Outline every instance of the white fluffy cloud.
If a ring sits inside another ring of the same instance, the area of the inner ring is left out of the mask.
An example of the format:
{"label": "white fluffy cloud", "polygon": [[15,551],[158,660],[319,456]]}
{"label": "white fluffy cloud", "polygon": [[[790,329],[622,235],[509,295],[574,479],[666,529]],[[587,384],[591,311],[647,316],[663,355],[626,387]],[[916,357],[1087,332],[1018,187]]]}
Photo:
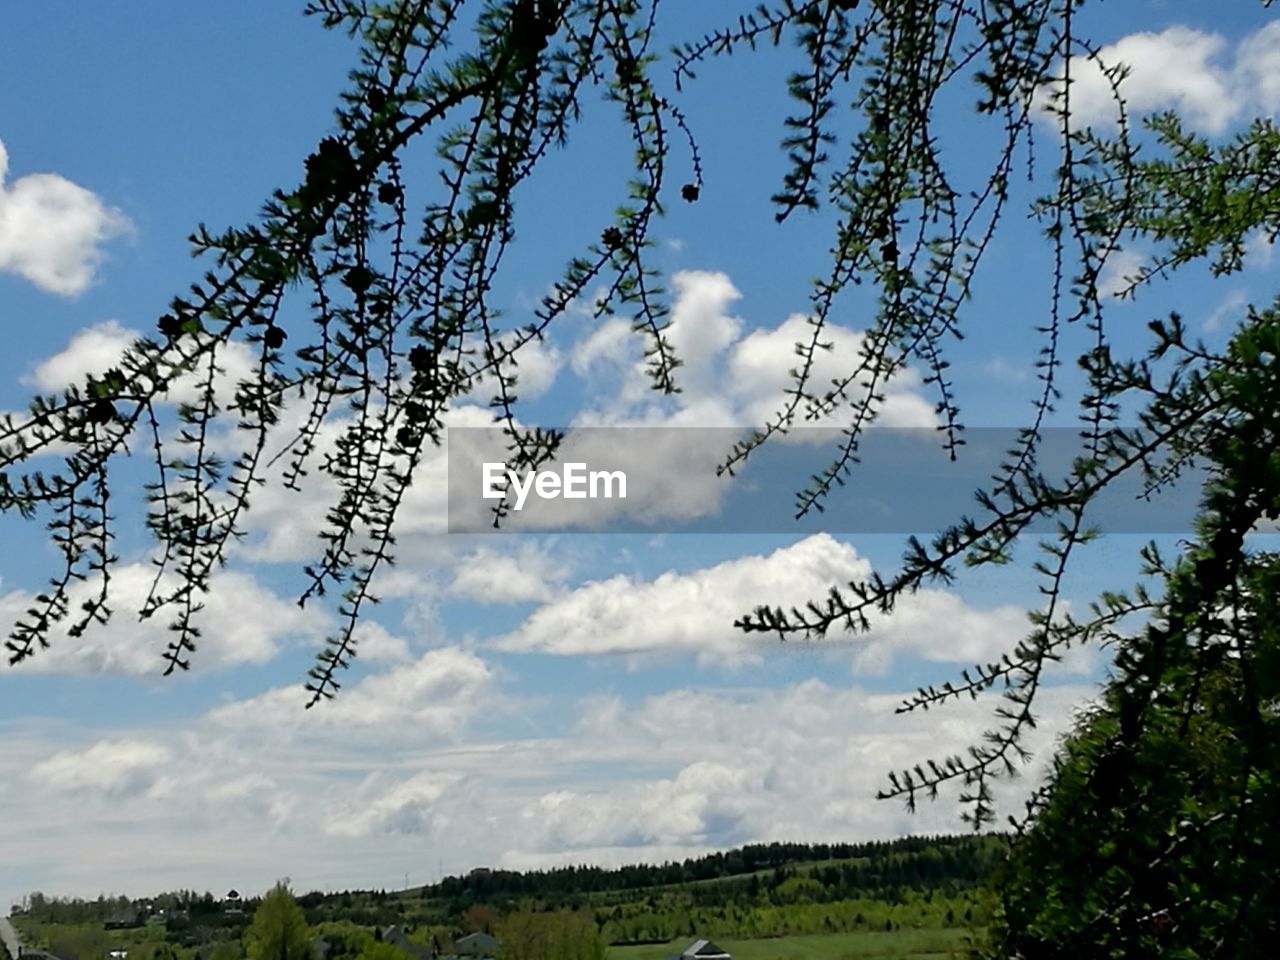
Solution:
{"label": "white fluffy cloud", "polygon": [[1114,124],[1118,116],[1112,90],[1098,62],[1112,68],[1123,64],[1130,71],[1120,87],[1131,117],[1172,108],[1194,127],[1216,136],[1251,113],[1274,115],[1280,108],[1280,23],[1272,22],[1242,40],[1233,51],[1224,36],[1175,25],[1159,33],[1147,32],[1134,33],[1100,49],[1096,61],[1076,57],[1072,62],[1071,108],[1077,124]]}
{"label": "white fluffy cloud", "polygon": [[[573,763],[606,762],[635,765],[638,774],[547,790],[521,808],[521,844],[503,860],[527,866],[563,861],[566,851],[578,851],[577,859],[633,860],[645,858],[651,848],[691,850],[789,838],[874,837],[960,827],[953,796],[913,818],[898,805],[873,799],[888,771],[964,750],[990,724],[991,697],[925,714],[894,715],[896,696],[874,695],[810,680],[783,689],[742,694],[672,691],[628,708],[612,698],[595,701],[584,714],[578,738],[562,746]],[[1044,690],[1042,722],[1029,743],[1041,764],[1086,687]],[[1009,808],[1030,784],[1012,783],[1002,790]],[[630,855],[609,855],[619,848],[631,848]],[[671,772],[645,775],[654,766]]]}
{"label": "white fluffy cloud", "polygon": [[[161,654],[173,636],[167,628],[172,616],[166,609],[139,623],[136,615],[149,592],[155,570],[146,563],[123,564],[113,571],[111,606],[116,613],[107,625],[94,625],[77,639],[55,631],[49,648],[18,665],[15,672],[77,675],[114,674],[155,677],[164,667]],[[261,665],[272,659],[289,638],[314,638],[324,626],[324,617],[280,598],[245,572],[224,572],[212,576],[204,608],[195,619],[203,634],[194,658],[202,671],[216,670],[244,664]],[[0,595],[0,622],[15,623],[33,603],[33,595],[16,589]],[[73,616],[96,591],[98,585],[88,581],[74,585],[69,592]]]}
{"label": "white fluffy cloud", "polygon": [[[689,270],[677,272],[670,281],[675,294],[667,336],[682,364],[674,373],[681,392],[674,398],[661,399],[650,388],[644,361],[638,357],[641,344],[626,322],[612,318],[575,345],[569,365],[581,376],[608,369],[612,389],[574,420],[579,425],[629,425],[694,427],[763,426],[782,408],[793,379],[797,344],[809,342],[812,332],[803,314],[792,314],[776,327],[755,329],[743,335],[747,324],[729,311],[742,295],[723,272]],[[881,426],[932,427],[938,422],[932,404],[921,395],[923,385],[919,374],[909,367],[882,386]],[[817,354],[810,384],[818,385],[846,375],[859,363],[864,334],[832,322],[824,330],[823,340],[832,347]],[[831,418],[811,425],[842,425],[840,409]]]}
{"label": "white fluffy cloud", "polygon": [[[789,371],[796,364],[795,345],[811,337],[811,329],[804,315],[794,314],[774,330],[756,330],[736,345],[729,361],[730,388],[741,405],[745,422],[755,426],[763,425],[776,414],[792,381]],[[931,428],[938,423],[933,404],[922,395],[923,383],[918,372],[910,367],[887,381],[883,389],[884,399],[877,422],[879,426],[905,428]],[[817,352],[811,375],[811,383],[825,385],[847,376],[855,366],[863,348],[864,333],[833,324],[825,330],[822,338],[832,349]],[[841,424],[839,412],[812,426]]]}
{"label": "white fluffy cloud", "polygon": [[129,229],[128,222],[120,211],[108,207],[92,192],[56,174],[28,174],[5,184],[10,160],[4,144],[0,141],[0,270],[16,273],[44,290],[66,296],[79,294],[91,283],[102,258],[101,244]]}
{"label": "white fluffy cloud", "polygon": [[[119,362],[126,350],[141,334],[115,320],[107,320],[85,328],[74,335],[63,350],[38,363],[24,380],[41,391],[52,392],[83,383],[89,374],[101,374]],[[224,349],[220,362],[220,373],[215,385],[222,405],[230,403],[236,383],[254,376],[255,363],[247,343],[233,342]],[[192,402],[197,399],[201,375],[193,373],[174,382],[166,397],[171,402]]]}
{"label": "white fluffy cloud", "polygon": [[[554,383],[562,364],[562,355],[555,346],[543,340],[534,339],[524,344],[502,364],[503,374],[516,377],[514,392],[520,400],[530,400],[542,395]],[[470,394],[481,402],[487,402],[496,385],[495,380],[492,376],[477,379]],[[510,345],[523,335],[523,331],[512,331],[499,338],[500,345]]]}
{"label": "white fluffy cloud", "polygon": [[[556,458],[562,463],[574,462],[623,473],[631,480],[625,497],[537,500],[531,509],[512,513],[504,520],[507,531],[599,529],[615,522],[658,527],[716,516],[732,487],[734,478],[716,473],[737,440],[774,419],[786,404],[798,344],[809,341],[813,332],[803,315],[792,315],[776,327],[745,332],[746,326],[730,309],[742,296],[724,273],[682,270],[673,276],[674,299],[667,337],[682,365],[675,371],[680,393],[667,397],[653,392],[640,351],[641,341],[621,319],[609,319],[584,337],[571,349],[569,367],[596,388],[588,405],[577,413]],[[451,441],[476,471],[457,473],[452,517],[455,530],[486,531],[491,523],[490,502],[479,498],[480,463],[503,460],[505,445],[501,437],[477,435]],[[906,368],[880,386],[879,426],[930,429],[938,425],[934,404],[923,396],[924,382],[914,369]],[[831,349],[817,351],[810,384],[817,386],[848,375],[861,360],[865,334],[831,323],[821,338]],[[848,410],[838,405],[824,418],[778,441],[838,444]],[[630,428],[615,432],[593,428]]]}
{"label": "white fluffy cloud", "polygon": [[[993,695],[922,714],[894,715],[900,697],[810,678],[771,689],[673,689],[628,701],[609,694],[566,699],[567,722],[527,723],[497,739],[484,739],[477,727],[513,704],[492,682],[494,669],[474,655],[454,648],[385,670],[346,689],[337,701],[309,713],[273,694],[227,705],[204,717],[159,729],[100,734],[95,743],[67,747],[59,730],[8,731],[0,761],[0,797],[11,814],[0,823],[0,842],[25,869],[17,875],[0,863],[0,880],[89,895],[104,887],[141,894],[168,886],[265,888],[285,869],[299,888],[397,885],[405,871],[418,883],[440,863],[452,873],[483,864],[525,867],[571,862],[621,863],[679,857],[746,842],[791,839],[864,839],[961,829],[954,793],[910,816],[897,803],[874,800],[889,770],[962,750],[990,724]],[[1035,781],[1050,746],[1090,687],[1043,688],[1031,776],[1001,789],[1002,808],[1013,812]],[[427,711],[431,706],[456,713],[443,728]],[[24,832],[37,803],[43,834]],[[144,864],[126,853],[141,846],[151,851]]]}
{"label": "white fluffy cloud", "polygon": [[632,354],[639,352],[639,345],[629,322],[620,318],[614,317],[605,321],[574,345],[570,359],[570,367],[579,376],[587,376],[596,366],[616,364],[620,360],[630,359]]}
{"label": "white fluffy cloud", "polygon": [[648,582],[624,575],[584,584],[538,609],[515,631],[494,641],[498,649],[571,655],[590,654],[641,654],[670,651],[695,653],[703,662],[747,660],[758,656],[754,645],[732,627],[733,619],[760,601],[801,604],[814,596],[821,596],[831,585],[865,577],[871,568],[853,549],[823,534],[765,556],[746,556],[687,574],[665,573]]}
{"label": "white fluffy cloud", "polygon": [[518,542],[509,553],[484,546],[459,556],[453,567],[453,578],[448,588],[452,594],[483,603],[513,603],[550,600],[559,593],[567,572],[565,563],[530,542]]}
{"label": "white fluffy cloud", "polygon": [[611,791],[607,797],[565,790],[551,791],[523,811],[523,817],[542,846],[550,849],[610,847],[716,845],[739,843],[742,822],[765,791],[764,771],[754,764],[744,764],[739,757],[729,762],[698,760],[680,769],[675,776]]}
{"label": "white fluffy cloud", "polygon": [[38,363],[25,380],[43,392],[52,392],[83,383],[87,375],[102,373],[117,363],[128,347],[137,337],[137,333],[121,325],[118,321],[110,320],[89,327],[75,334],[64,350]]}
{"label": "white fluffy cloud", "polygon": [[1108,257],[1098,277],[1097,286],[1099,293],[1104,296],[1117,297],[1131,288],[1148,263],[1148,259],[1142,252],[1129,248],[1114,250]]}
{"label": "white fluffy cloud", "polygon": [[1247,90],[1251,98],[1264,112],[1273,115],[1280,111],[1280,21],[1274,20],[1243,40],[1237,48],[1235,78],[1240,88]]}
{"label": "white fluffy cloud", "polygon": [[728,313],[728,307],[742,297],[724,273],[703,271],[680,271],[671,278],[675,295],[668,337],[682,365],[678,374],[682,389],[700,396],[718,387],[717,365],[723,362],[723,354],[740,339],[744,322]]}
{"label": "white fluffy cloud", "polygon": [[216,708],[210,715],[211,722],[226,729],[272,731],[288,736],[304,731],[332,731],[338,729],[357,734],[371,732],[385,739],[398,735],[437,737],[455,737],[472,717],[487,709],[485,700],[491,692],[493,677],[491,668],[477,656],[454,646],[428,651],[415,661],[369,675],[342,691],[337,698],[310,711],[302,710],[307,697],[299,685],[273,689],[259,696]]}
{"label": "white fluffy cloud", "polygon": [[[238,550],[242,557],[254,562],[293,562],[314,560],[325,549],[320,534],[327,524],[327,512],[341,495],[336,483],[314,466],[335,451],[337,442],[352,421],[340,418],[327,423],[320,429],[308,468],[311,473],[299,490],[285,489],[279,480],[288,464],[288,456],[277,460],[266,472],[267,484],[254,492],[252,509],[245,518],[250,537]],[[397,516],[397,559],[403,563],[438,565],[453,563],[457,550],[439,538],[448,530],[448,481],[449,433],[447,429],[443,447],[427,447],[414,473],[413,482],[404,497]],[[273,458],[287,441],[295,440],[307,411],[302,405],[292,405],[266,446]],[[445,427],[492,427],[491,411],[465,403],[446,412]],[[229,436],[228,441],[239,441],[239,437]]]}
{"label": "white fluffy cloud", "polygon": [[[821,533],[765,556],[749,555],[685,574],[667,572],[649,581],[621,575],[581,585],[537,609],[517,629],[493,641],[499,650],[569,655],[685,653],[694,655],[703,663],[734,663],[758,659],[762,645],[733,628],[734,619],[761,603],[788,608],[824,596],[830,587],[866,578],[871,565],[850,546]],[[899,655],[910,654],[929,661],[967,664],[982,661],[1011,646],[1026,630],[1025,613],[1012,605],[982,611],[941,590],[920,590],[889,616],[875,616],[870,634],[856,638],[858,665],[863,670],[882,671]],[[823,643],[830,647],[842,641],[835,634]]]}
{"label": "white fluffy cloud", "polygon": [[458,775],[423,771],[406,779],[388,784],[385,776],[379,773],[372,774],[364,780],[355,797],[333,808],[326,819],[325,830],[330,836],[347,837],[365,837],[377,834],[401,834],[408,835],[437,833],[446,822],[440,811],[439,802],[446,790],[458,780]]}
{"label": "white fluffy cloud", "polygon": [[29,773],[29,779],[37,784],[61,790],[81,791],[111,795],[133,794],[144,790],[153,783],[158,773],[172,758],[169,750],[155,743],[132,739],[101,741],[82,751],[62,751],[35,766]]}

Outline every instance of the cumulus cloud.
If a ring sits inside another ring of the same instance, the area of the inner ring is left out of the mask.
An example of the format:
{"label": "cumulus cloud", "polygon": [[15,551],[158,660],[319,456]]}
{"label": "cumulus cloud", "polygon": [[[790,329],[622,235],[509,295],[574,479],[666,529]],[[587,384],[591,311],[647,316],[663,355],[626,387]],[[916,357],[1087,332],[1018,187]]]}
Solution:
{"label": "cumulus cloud", "polygon": [[[464,869],[483,863],[528,867],[570,861],[633,862],[757,841],[846,836],[873,838],[962,828],[954,795],[912,817],[898,804],[874,800],[889,770],[963,750],[990,725],[994,694],[926,714],[894,715],[898,694],[873,694],[812,679],[779,688],[705,691],[676,688],[629,703],[610,695],[579,700],[576,725],[556,735],[485,742],[470,739],[406,753],[405,741],[392,738],[395,748],[350,753],[351,745],[366,742],[340,732],[326,746],[320,779],[305,754],[280,765],[274,779],[296,778],[304,768],[311,778],[294,819],[306,832],[319,828],[336,843],[358,843],[365,852],[403,850],[407,838],[428,843],[434,852]],[[1006,782],[998,791],[1002,808],[1012,812],[1040,773],[1052,747],[1090,687],[1080,685],[1042,690],[1038,725],[1027,744],[1037,756],[1026,779]],[[242,747],[251,755],[262,750],[257,742]]]}
{"label": "cumulus cloud", "polygon": [[1096,60],[1077,57],[1072,60],[1071,111],[1079,125],[1109,125],[1117,122],[1117,110],[1111,86],[1102,69],[1124,66],[1129,71],[1120,88],[1130,115],[1137,116],[1167,109],[1175,110],[1192,126],[1214,136],[1222,133],[1251,113],[1274,116],[1280,105],[1280,23],[1272,22],[1240,41],[1232,51],[1225,37],[1177,25],[1160,32],[1138,32],[1100,49]]}
{"label": "cumulus cloud", "polygon": [[514,603],[549,600],[559,593],[567,572],[564,563],[533,543],[523,542],[514,546],[512,552],[507,553],[488,547],[482,547],[460,556],[453,566],[453,578],[449,586],[450,593],[481,603]]}
{"label": "cumulus cloud", "polygon": [[621,362],[633,362],[640,349],[639,343],[631,328],[631,324],[620,318],[614,317],[605,321],[574,345],[570,357],[570,368],[579,376],[585,376],[598,366],[615,366]]}
{"label": "cumulus cloud", "polygon": [[[675,374],[681,392],[673,398],[660,398],[651,390],[637,337],[625,321],[610,319],[576,344],[571,353],[570,367],[581,376],[610,367],[614,388],[576,418],[577,425],[629,425],[698,427],[763,426],[782,408],[793,380],[797,344],[808,343],[813,333],[803,314],[792,314],[775,327],[760,327],[747,332],[747,324],[729,311],[742,297],[726,273],[688,270],[677,272],[670,281],[674,292],[670,325],[665,333],[681,363]],[[909,367],[880,386],[885,398],[878,423],[898,427],[934,427],[938,421],[932,404],[921,395],[923,384],[919,373]],[[864,333],[832,322],[825,328],[822,340],[831,347],[816,354],[811,384],[824,384],[855,369],[861,356]],[[814,427],[842,423],[838,408],[829,419],[813,423]]]}
{"label": "cumulus cloud", "polygon": [[1253,269],[1265,269],[1271,265],[1274,255],[1276,238],[1264,230],[1259,229],[1251,234],[1246,241],[1246,267]]}
{"label": "cumulus cloud", "polygon": [[45,291],[66,296],[79,294],[91,283],[103,256],[100,245],[129,229],[128,221],[120,211],[107,207],[94,193],[56,174],[42,173],[22,176],[6,184],[10,156],[0,141],[0,269],[20,275]]}
{"label": "cumulus cloud", "polygon": [[131,343],[138,337],[136,331],[128,329],[115,320],[109,320],[89,327],[75,334],[65,349],[37,364],[25,381],[43,392],[59,391],[69,386],[82,384],[88,374],[100,374],[117,363]]}
{"label": "cumulus cloud", "polygon": [[755,659],[757,652],[731,624],[736,616],[765,598],[782,603],[800,603],[824,592],[832,584],[865,577],[871,566],[850,547],[820,534],[766,556],[746,556],[688,574],[666,573],[649,582],[623,574],[606,580],[588,582],[538,609],[516,630],[493,641],[499,649],[567,655],[620,653],[635,654],[669,651],[692,652],[705,662]]}
{"label": "cumulus cloud", "polygon": [[[606,528],[609,524],[678,525],[718,515],[731,492],[733,479],[716,473],[737,440],[774,419],[788,401],[797,344],[809,342],[813,332],[804,315],[794,314],[775,327],[746,332],[746,324],[730,311],[742,296],[724,273],[689,270],[673,275],[674,303],[666,335],[681,363],[675,374],[681,392],[671,397],[653,392],[638,340],[626,322],[614,318],[602,324],[571,348],[569,366],[589,382],[601,371],[601,387],[577,414],[555,458],[560,464],[579,463],[624,474],[630,479],[625,497],[536,499],[534,508],[512,513],[503,521],[508,531]],[[491,527],[491,502],[481,498],[481,463],[505,460],[505,440],[495,431],[450,439],[456,460],[469,465],[451,475],[450,519],[453,531],[485,532]],[[878,426],[933,429],[938,422],[934,404],[923,395],[925,386],[919,372],[907,367],[876,388],[881,398]],[[865,334],[833,323],[822,334],[828,349],[816,353],[810,384],[822,385],[848,374],[861,363]],[[832,412],[777,441],[838,445],[847,410],[837,403]],[[601,427],[629,429],[611,432]]]}
{"label": "cumulus cloud", "polygon": [[[730,387],[741,405],[745,422],[755,426],[763,425],[779,410],[792,380],[790,370],[796,363],[795,344],[809,340],[812,331],[805,316],[795,313],[774,330],[756,330],[737,344],[729,360]],[[884,399],[876,424],[886,427],[911,428],[931,428],[938,423],[933,404],[922,395],[923,383],[918,371],[908,368],[888,380],[883,389]],[[832,348],[817,352],[810,383],[824,385],[847,376],[857,363],[864,345],[865,334],[839,325],[831,325],[824,331],[823,340]],[[839,411],[811,425],[840,424]]]}
{"label": "cumulus cloud", "polygon": [[[55,392],[72,385],[81,385],[89,374],[101,374],[119,362],[124,353],[142,335],[139,331],[125,326],[116,320],[108,320],[87,327],[74,335],[63,350],[37,363],[24,381],[42,391]],[[231,402],[236,383],[254,377],[255,363],[247,343],[232,342],[221,353],[220,372],[215,384],[220,404],[225,405]],[[198,399],[201,374],[193,373],[179,379],[172,384],[166,396],[171,403],[192,402]]]}
{"label": "cumulus cloud", "polygon": [[272,689],[263,694],[216,708],[210,715],[211,723],[228,729],[276,731],[289,735],[299,732],[340,729],[350,732],[372,731],[388,738],[394,735],[449,737],[457,735],[471,718],[487,708],[483,701],[495,680],[491,668],[476,655],[456,647],[432,649],[414,661],[367,676],[343,691],[337,698],[310,711],[304,711],[305,692],[296,685]]}
{"label": "cumulus cloud", "polygon": [[[280,457],[264,472],[268,483],[253,493],[253,508],[244,519],[250,536],[237,550],[242,557],[253,562],[292,562],[313,560],[325,547],[320,535],[327,522],[327,510],[341,496],[337,485],[329,476],[314,469],[314,464],[335,452],[337,443],[352,421],[341,417],[326,423],[319,431],[311,459],[311,474],[299,490],[287,489],[278,481],[288,464],[289,456]],[[453,562],[457,548],[443,542],[439,535],[448,531],[448,470],[450,439],[448,428],[442,447],[427,447],[414,473],[413,480],[403,499],[397,516],[397,560],[437,566]],[[294,440],[307,412],[304,406],[292,405],[266,446],[272,459],[284,448],[285,439]],[[493,427],[491,411],[465,403],[446,412],[445,427]]]}
{"label": "cumulus cloud", "polygon": [[1147,264],[1147,258],[1142,252],[1129,248],[1114,250],[1108,257],[1098,277],[1097,284],[1098,291],[1103,297],[1120,297],[1132,288]]}
{"label": "cumulus cloud", "polygon": [[[505,706],[489,684],[492,668],[456,649],[408,668],[394,665],[342,692],[351,707],[339,723],[325,722],[325,707],[304,715],[295,701],[283,722],[274,701],[243,700],[191,721],[68,747],[48,726],[35,735],[8,730],[0,764],[0,792],[11,782],[25,785],[2,795],[12,814],[0,822],[0,844],[25,866],[21,882],[90,895],[104,885],[141,894],[165,885],[266,888],[286,864],[298,887],[389,886],[407,870],[422,883],[424,848],[451,873],[483,864],[528,867],[567,862],[615,863],[660,860],[746,842],[793,839],[874,838],[962,829],[954,792],[912,817],[899,804],[874,800],[888,770],[962,750],[990,725],[993,694],[925,714],[894,715],[900,696],[810,679],[773,688],[670,689],[639,699],[600,694],[563,703],[569,722],[537,723],[484,740],[471,721]],[[1036,780],[1053,743],[1091,686],[1042,688],[1030,776],[1003,784],[1000,807],[1013,813]],[[428,701],[462,707],[466,716],[450,736],[417,719]],[[34,841],[24,826],[37,802],[46,831]],[[150,851],[144,864],[126,853],[143,845]],[[381,709],[367,722],[358,714]]]}
{"label": "cumulus cloud", "polygon": [[[521,400],[533,399],[545,393],[555,381],[562,364],[562,355],[558,348],[544,340],[534,339],[520,346],[516,353],[508,356],[501,365],[504,375],[516,377],[514,392]],[[483,402],[487,401],[496,384],[493,376],[478,378],[469,394]],[[524,335],[523,331],[512,331],[499,337],[499,346],[509,346]]]}
{"label": "cumulus cloud", "polygon": [[[77,639],[55,630],[50,647],[16,666],[16,672],[73,675],[114,674],[140,676],[156,675],[165,667],[160,655],[173,637],[167,628],[172,616],[164,609],[140,623],[136,616],[150,590],[155,571],[148,563],[123,564],[113,571],[111,604],[116,614],[106,625],[95,625]],[[289,638],[315,637],[325,624],[322,614],[300,610],[294,603],[281,599],[245,572],[222,572],[213,576],[196,621],[203,633],[194,659],[202,670],[217,670],[243,664],[261,665],[272,659]],[[35,601],[27,591],[15,590],[0,595],[0,620],[13,624]],[[96,593],[97,584],[87,581],[72,585],[69,593],[72,612]]]}
{"label": "cumulus cloud", "polygon": [[723,359],[724,352],[740,339],[744,322],[728,313],[728,307],[742,296],[724,273],[688,270],[676,273],[671,280],[675,294],[671,323],[667,336],[682,364],[681,388],[701,395],[717,387],[716,367]]}
{"label": "cumulus cloud", "polygon": [[744,822],[764,788],[764,771],[748,763],[701,760],[686,765],[673,777],[612,791],[608,798],[564,790],[549,792],[523,811],[523,818],[534,826],[544,845],[557,849],[586,847],[695,845],[728,846],[745,841]]}
{"label": "cumulus cloud", "polygon": [[132,739],[102,740],[83,751],[61,751],[30,770],[29,779],[35,783],[59,790],[89,792],[110,795],[126,795],[142,792],[154,783],[158,773],[171,759],[170,751],[155,743]]}
{"label": "cumulus cloud", "polygon": [[[531,867],[565,861],[567,851],[577,851],[577,858],[618,862],[646,858],[651,850],[721,848],[745,842],[856,835],[861,838],[961,828],[953,796],[911,817],[899,804],[874,800],[889,770],[962,751],[989,726],[993,697],[951,706],[941,713],[894,715],[897,697],[870,694],[810,680],[781,689],[748,694],[671,691],[628,707],[611,698],[594,701],[583,715],[580,736],[562,747],[576,765],[608,759],[647,772],[655,763],[671,772],[609,779],[547,790],[521,807],[521,842],[502,861]],[[1001,786],[1002,803],[1009,811],[1028,788],[1088,687],[1044,690],[1042,723],[1027,744],[1037,755],[1028,780],[1007,782]]]}
{"label": "cumulus cloud", "polygon": [[[830,586],[863,580],[870,572],[870,564],[849,545],[820,533],[764,556],[750,555],[684,574],[669,571],[649,581],[622,575],[583,584],[537,609],[515,630],[492,641],[501,650],[569,655],[684,653],[695,655],[701,663],[735,663],[759,659],[761,647],[732,626],[734,619],[760,603],[793,607],[825,595]],[[910,654],[929,661],[970,663],[985,660],[1011,645],[1026,629],[1025,613],[1012,605],[982,611],[941,590],[921,590],[892,614],[875,618],[870,634],[856,639],[860,668],[881,672],[899,655]],[[834,637],[824,643],[832,647],[840,641]]]}
{"label": "cumulus cloud", "polygon": [[1280,21],[1273,20],[1265,26],[1241,41],[1237,49],[1234,79],[1239,89],[1246,91],[1251,100],[1265,113],[1273,115],[1280,111]]}
{"label": "cumulus cloud", "polygon": [[371,774],[362,784],[355,797],[331,810],[326,818],[325,829],[328,835],[342,837],[365,837],[375,834],[429,835],[438,832],[447,821],[439,812],[438,803],[445,791],[459,779],[457,775],[424,771],[406,779],[389,784],[381,773]]}
{"label": "cumulus cloud", "polygon": [[412,659],[407,639],[393,634],[380,624],[374,621],[365,619],[356,627],[354,635],[361,660],[372,663],[400,663]]}

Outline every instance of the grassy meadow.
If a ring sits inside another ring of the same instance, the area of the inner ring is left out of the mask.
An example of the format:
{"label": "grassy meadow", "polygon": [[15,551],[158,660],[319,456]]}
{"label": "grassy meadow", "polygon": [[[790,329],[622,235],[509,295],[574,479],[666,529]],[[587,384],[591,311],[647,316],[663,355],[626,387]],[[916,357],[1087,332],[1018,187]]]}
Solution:
{"label": "grassy meadow", "polygon": [[[966,956],[975,932],[958,928],[906,929],[750,939],[716,938],[715,943],[731,954],[734,960],[874,960],[878,958],[929,960]],[[687,938],[665,944],[609,947],[607,960],[661,960],[684,949],[689,942]]]}

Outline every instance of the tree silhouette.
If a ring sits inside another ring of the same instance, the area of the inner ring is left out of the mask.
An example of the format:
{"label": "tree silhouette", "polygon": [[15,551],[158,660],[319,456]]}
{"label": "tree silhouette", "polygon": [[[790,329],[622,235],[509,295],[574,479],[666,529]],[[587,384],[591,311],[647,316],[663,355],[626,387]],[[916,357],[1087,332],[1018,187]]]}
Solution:
{"label": "tree silhouette", "polygon": [[[0,507],[27,515],[46,514],[64,565],[8,638],[10,661],[20,662],[45,647],[55,626],[75,637],[109,617],[114,534],[109,481],[130,440],[154,449],[148,525],[158,544],[156,581],[139,614],[172,618],[165,671],[188,668],[196,645],[201,598],[244,527],[244,514],[265,483],[298,490],[309,471],[329,476],[340,492],[328,511],[322,555],[308,567],[304,603],[341,584],[340,620],[311,678],[312,703],[332,694],[355,649],[352,634],[380,569],[393,562],[395,521],[426,446],[440,443],[445,410],[484,384],[510,440],[512,467],[536,464],[554,448],[556,436],[517,427],[516,358],[594,284],[604,284],[595,313],[627,312],[648,343],[649,370],[657,390],[676,391],[678,361],[665,334],[667,310],[659,276],[648,264],[650,226],[661,213],[673,163],[687,168],[677,194],[694,203],[704,185],[699,150],[676,100],[697,66],[738,49],[796,41],[805,67],[788,80],[798,108],[785,122],[789,169],[774,200],[777,221],[825,203],[839,213],[827,277],[817,284],[807,336],[786,405],[766,428],[727,455],[723,470],[739,470],[757,446],[803,420],[844,409],[849,431],[831,466],[800,496],[799,513],[817,507],[855,463],[859,436],[880,409],[883,382],[911,361],[927,367],[943,419],[943,443],[954,452],[962,441],[943,348],[959,331],[959,309],[1006,204],[1016,149],[1031,135],[1035,84],[1051,76],[1055,61],[1081,44],[1072,31],[1072,3],[903,6],[788,0],[662,56],[652,49],[661,9],[635,0],[404,1],[374,7],[349,0],[310,3],[307,11],[359,39],[361,64],[336,113],[336,132],[320,140],[297,187],[274,194],[256,223],[218,233],[200,227],[192,241],[214,268],[111,368],[0,423]],[[506,328],[489,294],[517,225],[515,200],[552,148],[574,135],[588,93],[615,106],[634,149],[634,170],[615,221],[566,270],[527,327]],[[945,90],[976,80],[985,94],[978,108],[1002,134],[1001,158],[968,194],[938,154],[935,101]],[[861,358],[835,385],[811,383],[812,368],[841,294],[866,280],[883,292]],[[423,138],[436,145],[441,182],[413,228],[402,175],[401,155]],[[1059,224],[1053,242],[1065,258],[1075,169],[1069,165],[1051,209]],[[233,344],[248,345],[257,363],[252,378],[223,385],[222,363]],[[16,470],[59,445],[71,447],[61,470]],[[1109,246],[1089,239],[1083,250],[1086,277],[1096,278]],[[286,403],[305,405],[303,426],[281,437]],[[231,427],[242,452],[227,459],[214,437]],[[97,587],[74,611],[68,588],[86,579]],[[1096,306],[1096,289],[1087,281],[1079,288],[1079,316]],[[178,383],[193,397],[177,404],[175,433],[167,400]],[[1059,360],[1051,355],[1044,364],[1046,410]],[[1071,148],[1065,93],[1060,107],[1064,148]],[[326,424],[340,433],[331,451],[319,439]],[[846,99],[855,109],[837,120],[833,104]],[[1034,429],[1019,464],[1033,463]]]}

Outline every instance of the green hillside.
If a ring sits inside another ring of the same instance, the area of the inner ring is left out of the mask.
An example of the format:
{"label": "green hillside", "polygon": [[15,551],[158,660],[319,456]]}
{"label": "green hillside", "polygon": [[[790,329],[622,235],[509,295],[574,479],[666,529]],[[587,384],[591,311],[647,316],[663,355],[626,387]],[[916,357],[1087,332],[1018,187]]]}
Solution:
{"label": "green hillside", "polygon": [[[577,867],[521,872],[481,868],[428,886],[398,891],[310,892],[297,898],[315,935],[328,940],[328,960],[357,957],[375,932],[396,924],[414,945],[449,947],[457,937],[512,915],[571,911],[594,928],[612,960],[663,960],[697,937],[712,937],[740,960],[841,960],[866,957],[945,956],[963,947],[967,937],[988,925],[991,904],[986,884],[1003,857],[1004,841],[998,836],[918,837],[860,844],[759,844],[678,862],[617,868]],[[249,896],[231,907],[211,894],[180,891],[135,901],[113,896],[85,902],[33,894],[14,920],[29,943],[51,949],[62,960],[101,960],[108,949],[129,949],[129,960],[237,960],[240,941],[258,902]]]}

